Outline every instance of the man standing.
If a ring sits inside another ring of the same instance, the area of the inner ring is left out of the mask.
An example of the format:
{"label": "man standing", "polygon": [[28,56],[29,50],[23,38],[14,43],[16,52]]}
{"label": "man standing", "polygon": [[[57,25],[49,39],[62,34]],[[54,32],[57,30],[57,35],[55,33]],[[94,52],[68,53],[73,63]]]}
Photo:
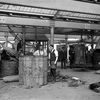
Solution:
{"label": "man standing", "polygon": [[58,58],[58,51],[54,49],[54,46],[52,45],[49,46],[50,54],[49,52],[50,64],[50,73],[53,80],[54,83],[56,80],[56,66]]}
{"label": "man standing", "polygon": [[47,52],[43,47],[41,44],[39,47],[39,50],[35,51],[34,54],[35,55],[39,56],[39,55],[43,56],[47,56]]}
{"label": "man standing", "polygon": [[63,68],[61,69],[66,68],[66,64],[67,56],[67,52],[65,47],[62,47],[61,52],[61,68]]}

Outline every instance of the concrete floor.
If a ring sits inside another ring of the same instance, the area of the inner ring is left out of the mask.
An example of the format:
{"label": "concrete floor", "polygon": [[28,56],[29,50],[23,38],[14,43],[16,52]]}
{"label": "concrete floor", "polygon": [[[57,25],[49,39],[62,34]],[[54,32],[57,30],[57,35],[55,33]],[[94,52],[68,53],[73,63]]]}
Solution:
{"label": "concrete floor", "polygon": [[67,82],[58,82],[54,84],[49,83],[49,84],[40,88],[25,89],[19,86],[18,83],[3,83],[1,80],[0,85],[0,100],[100,100],[100,93],[96,93],[88,89],[88,85],[93,82],[97,82],[100,81],[100,75],[95,74],[94,71],[80,71],[76,70],[78,71],[71,69],[66,69],[64,70],[60,70],[60,73],[64,75],[68,75],[75,76],[81,79],[82,80],[87,81],[86,85],[82,85],[78,87],[74,88],[76,87],[68,87],[68,86]]}

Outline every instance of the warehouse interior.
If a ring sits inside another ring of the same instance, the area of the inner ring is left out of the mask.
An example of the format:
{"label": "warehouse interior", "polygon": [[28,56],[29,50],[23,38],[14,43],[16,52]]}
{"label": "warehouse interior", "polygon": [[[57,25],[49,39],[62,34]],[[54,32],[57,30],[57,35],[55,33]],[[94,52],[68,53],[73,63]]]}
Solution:
{"label": "warehouse interior", "polygon": [[[100,0],[29,0],[0,0],[0,100],[99,100],[100,96]],[[54,44],[54,48],[58,53],[58,60],[56,65],[56,81],[52,83],[52,79],[50,71],[50,66],[49,52],[50,54],[49,46]],[[41,45],[44,53],[41,57],[40,50],[38,55],[35,55],[35,52],[40,49]],[[61,62],[63,58],[63,63]]]}

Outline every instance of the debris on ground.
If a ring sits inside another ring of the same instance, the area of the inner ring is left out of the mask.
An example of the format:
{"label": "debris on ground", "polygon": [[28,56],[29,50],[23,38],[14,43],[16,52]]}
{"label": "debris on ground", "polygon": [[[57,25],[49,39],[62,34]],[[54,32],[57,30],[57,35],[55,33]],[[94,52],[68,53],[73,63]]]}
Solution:
{"label": "debris on ground", "polygon": [[68,82],[68,86],[71,87],[77,87],[81,85],[85,85],[86,81],[83,81],[76,77],[71,77]]}
{"label": "debris on ground", "polygon": [[89,89],[90,89],[98,93],[100,93],[100,82],[95,82],[97,83],[93,83],[89,85]]}
{"label": "debris on ground", "polygon": [[100,74],[100,70],[98,70],[94,73],[96,74]]}
{"label": "debris on ground", "polygon": [[9,76],[3,77],[3,81],[6,82],[15,82],[19,81],[19,75],[11,75],[13,76]]}
{"label": "debris on ground", "polygon": [[[56,76],[56,82],[67,82],[69,87],[77,87],[81,85],[85,85],[86,81],[80,80],[79,78],[67,75],[62,75],[58,72]],[[49,82],[53,80],[50,78],[50,75],[48,79],[50,80],[48,80]]]}
{"label": "debris on ground", "polygon": [[[81,85],[85,85],[86,81],[80,80],[79,78],[68,75],[61,75],[60,72],[57,72],[56,77],[56,82],[67,82],[68,86],[71,87],[77,87]],[[17,82],[19,80],[19,76],[17,75],[13,75],[11,76],[7,76],[3,78],[3,82]],[[47,83],[52,82],[52,79],[49,73],[48,76],[47,80],[48,79],[47,81],[49,82]]]}

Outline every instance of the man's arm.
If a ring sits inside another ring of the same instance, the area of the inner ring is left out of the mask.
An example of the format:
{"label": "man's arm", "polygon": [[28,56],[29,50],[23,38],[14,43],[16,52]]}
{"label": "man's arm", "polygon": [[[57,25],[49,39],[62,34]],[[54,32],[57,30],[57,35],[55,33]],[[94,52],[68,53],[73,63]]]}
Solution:
{"label": "man's arm", "polygon": [[56,49],[55,52],[56,59],[54,63],[55,65],[57,63],[58,59],[58,51]]}
{"label": "man's arm", "polygon": [[39,55],[39,50],[36,51],[32,54],[36,56],[37,55]]}

